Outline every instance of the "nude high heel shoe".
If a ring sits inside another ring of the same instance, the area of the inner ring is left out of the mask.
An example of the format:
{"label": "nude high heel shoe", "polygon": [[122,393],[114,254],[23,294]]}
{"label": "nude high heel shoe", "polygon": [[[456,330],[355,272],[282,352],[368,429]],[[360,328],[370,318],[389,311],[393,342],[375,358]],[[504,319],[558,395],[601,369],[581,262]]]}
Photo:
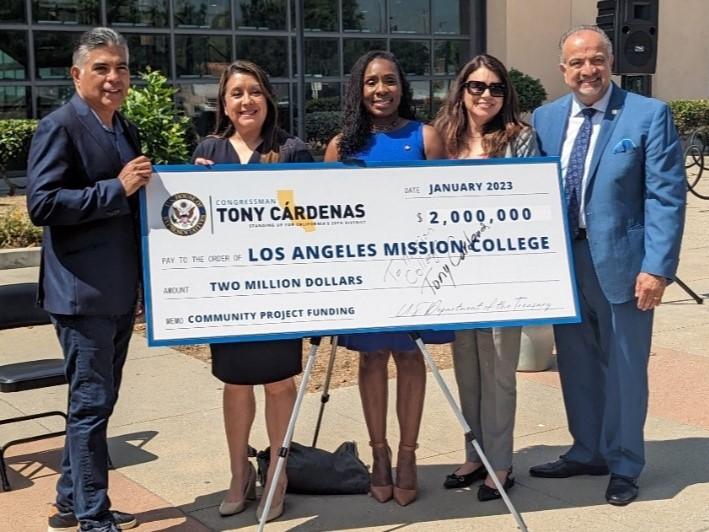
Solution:
{"label": "nude high heel shoe", "polygon": [[[274,494],[271,506],[267,515],[266,522],[269,522],[278,518],[283,514],[285,506],[285,495],[287,487],[287,480],[283,481],[280,481]],[[256,513],[257,520],[260,522],[263,512],[270,487],[267,482],[267,486],[263,490]]]}
{"label": "nude high heel shoe", "polygon": [[[393,487],[392,483],[381,485],[373,485],[370,477],[370,495],[376,500],[381,503],[386,502],[392,498],[393,492]],[[386,440],[383,442],[369,442],[371,447],[374,449],[386,449],[387,452],[388,462],[387,466],[390,471],[391,465],[391,451]]]}
{"label": "nude high heel shoe", "polygon": [[247,505],[247,501],[255,500],[256,474],[253,464],[249,462],[247,477],[247,481],[244,487],[241,500],[234,502],[230,502],[223,500],[220,505],[218,510],[221,516],[225,517],[237,514],[243,511]]}
{"label": "nude high heel shoe", "polygon": [[[405,506],[416,500],[418,488],[416,477],[416,471],[415,452],[419,444],[407,445],[400,442],[397,460],[397,482],[393,489],[393,498],[400,506]],[[399,487],[399,472],[404,466],[401,465],[401,458],[402,452],[408,452],[413,454],[413,460],[404,467],[411,467],[415,486],[414,488],[403,488]]]}

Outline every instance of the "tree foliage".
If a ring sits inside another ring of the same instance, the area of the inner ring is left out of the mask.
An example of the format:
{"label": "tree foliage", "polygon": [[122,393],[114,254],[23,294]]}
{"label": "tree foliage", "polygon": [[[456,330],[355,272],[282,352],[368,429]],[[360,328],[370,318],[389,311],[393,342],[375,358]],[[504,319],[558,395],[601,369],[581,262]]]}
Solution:
{"label": "tree foliage", "polygon": [[531,112],[542,104],[547,98],[547,93],[540,80],[523,73],[515,68],[510,68],[509,73],[510,77],[518,95],[520,108],[520,112]]}
{"label": "tree foliage", "polygon": [[696,129],[705,129],[709,128],[709,99],[701,99],[699,100],[676,100],[669,103],[675,124],[678,130],[681,135],[687,135]]}
{"label": "tree foliage", "polygon": [[185,163],[189,158],[188,146],[186,135],[190,119],[177,110],[174,101],[174,96],[177,91],[168,85],[166,77],[158,71],[148,71],[140,74],[141,79],[145,82],[145,86],[131,88],[122,108],[124,115],[138,127],[140,131],[143,152],[149,157],[154,164]]}

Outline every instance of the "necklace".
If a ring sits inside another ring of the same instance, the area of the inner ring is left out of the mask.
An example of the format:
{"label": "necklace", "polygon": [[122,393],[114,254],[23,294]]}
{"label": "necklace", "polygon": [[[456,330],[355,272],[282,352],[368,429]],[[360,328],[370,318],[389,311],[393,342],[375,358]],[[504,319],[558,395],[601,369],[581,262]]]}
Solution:
{"label": "necklace", "polygon": [[396,116],[393,121],[388,123],[379,125],[375,124],[372,124],[370,130],[372,133],[385,132],[391,131],[399,127],[402,121],[401,117]]}

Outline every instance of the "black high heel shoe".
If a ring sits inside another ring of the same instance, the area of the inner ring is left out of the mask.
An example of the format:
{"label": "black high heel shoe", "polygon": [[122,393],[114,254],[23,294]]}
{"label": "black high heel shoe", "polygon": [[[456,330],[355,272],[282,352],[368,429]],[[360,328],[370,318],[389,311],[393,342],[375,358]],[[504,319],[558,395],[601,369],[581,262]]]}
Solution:
{"label": "black high heel shoe", "polygon": [[479,465],[481,466],[470,473],[462,475],[459,475],[454,472],[446,476],[446,478],[443,485],[445,489],[457,489],[467,487],[479,480],[484,480],[487,474],[484,465]]}
{"label": "black high heel shoe", "polygon": [[[500,499],[501,495],[498,489],[490,487],[483,483],[479,488],[477,496],[480,502],[485,502]],[[511,470],[503,484],[503,488],[507,491],[515,485],[515,479],[511,475]]]}

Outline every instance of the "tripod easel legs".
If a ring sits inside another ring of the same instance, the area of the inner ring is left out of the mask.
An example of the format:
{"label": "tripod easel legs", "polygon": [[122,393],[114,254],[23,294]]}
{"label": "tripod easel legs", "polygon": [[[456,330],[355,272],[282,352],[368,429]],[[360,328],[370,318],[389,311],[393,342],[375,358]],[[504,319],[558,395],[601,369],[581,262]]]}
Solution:
{"label": "tripod easel legs", "polygon": [[697,294],[683,282],[677,277],[673,278],[681,288],[689,295],[694,299],[697,304],[703,304],[704,301],[702,297]]}
{"label": "tripod easel legs", "polygon": [[332,336],[330,339],[331,347],[331,351],[325,380],[321,397],[321,403],[314,433],[312,447],[316,447],[318,437],[324,413],[325,406],[330,399],[329,390],[338,344],[338,336]]}
{"label": "tripod easel legs", "polygon": [[466,439],[472,444],[495,485],[508,509],[515,519],[520,530],[524,532],[527,532],[527,528],[521,516],[512,503],[509,497],[494,471],[486,456],[473,435],[470,427],[442,377],[435,363],[418,333],[412,333],[411,336],[415,342],[423,356],[425,361],[457,418],[464,430]]}
{"label": "tripod easel legs", "polygon": [[282,446],[279,451],[279,456],[274,473],[270,488],[267,495],[265,504],[259,521],[258,532],[263,532],[267,517],[270,511],[274,495],[278,485],[278,481],[282,472],[292,439],[297,419],[316,357],[321,338],[315,337],[310,339],[311,345],[306,365],[296,398]]}

